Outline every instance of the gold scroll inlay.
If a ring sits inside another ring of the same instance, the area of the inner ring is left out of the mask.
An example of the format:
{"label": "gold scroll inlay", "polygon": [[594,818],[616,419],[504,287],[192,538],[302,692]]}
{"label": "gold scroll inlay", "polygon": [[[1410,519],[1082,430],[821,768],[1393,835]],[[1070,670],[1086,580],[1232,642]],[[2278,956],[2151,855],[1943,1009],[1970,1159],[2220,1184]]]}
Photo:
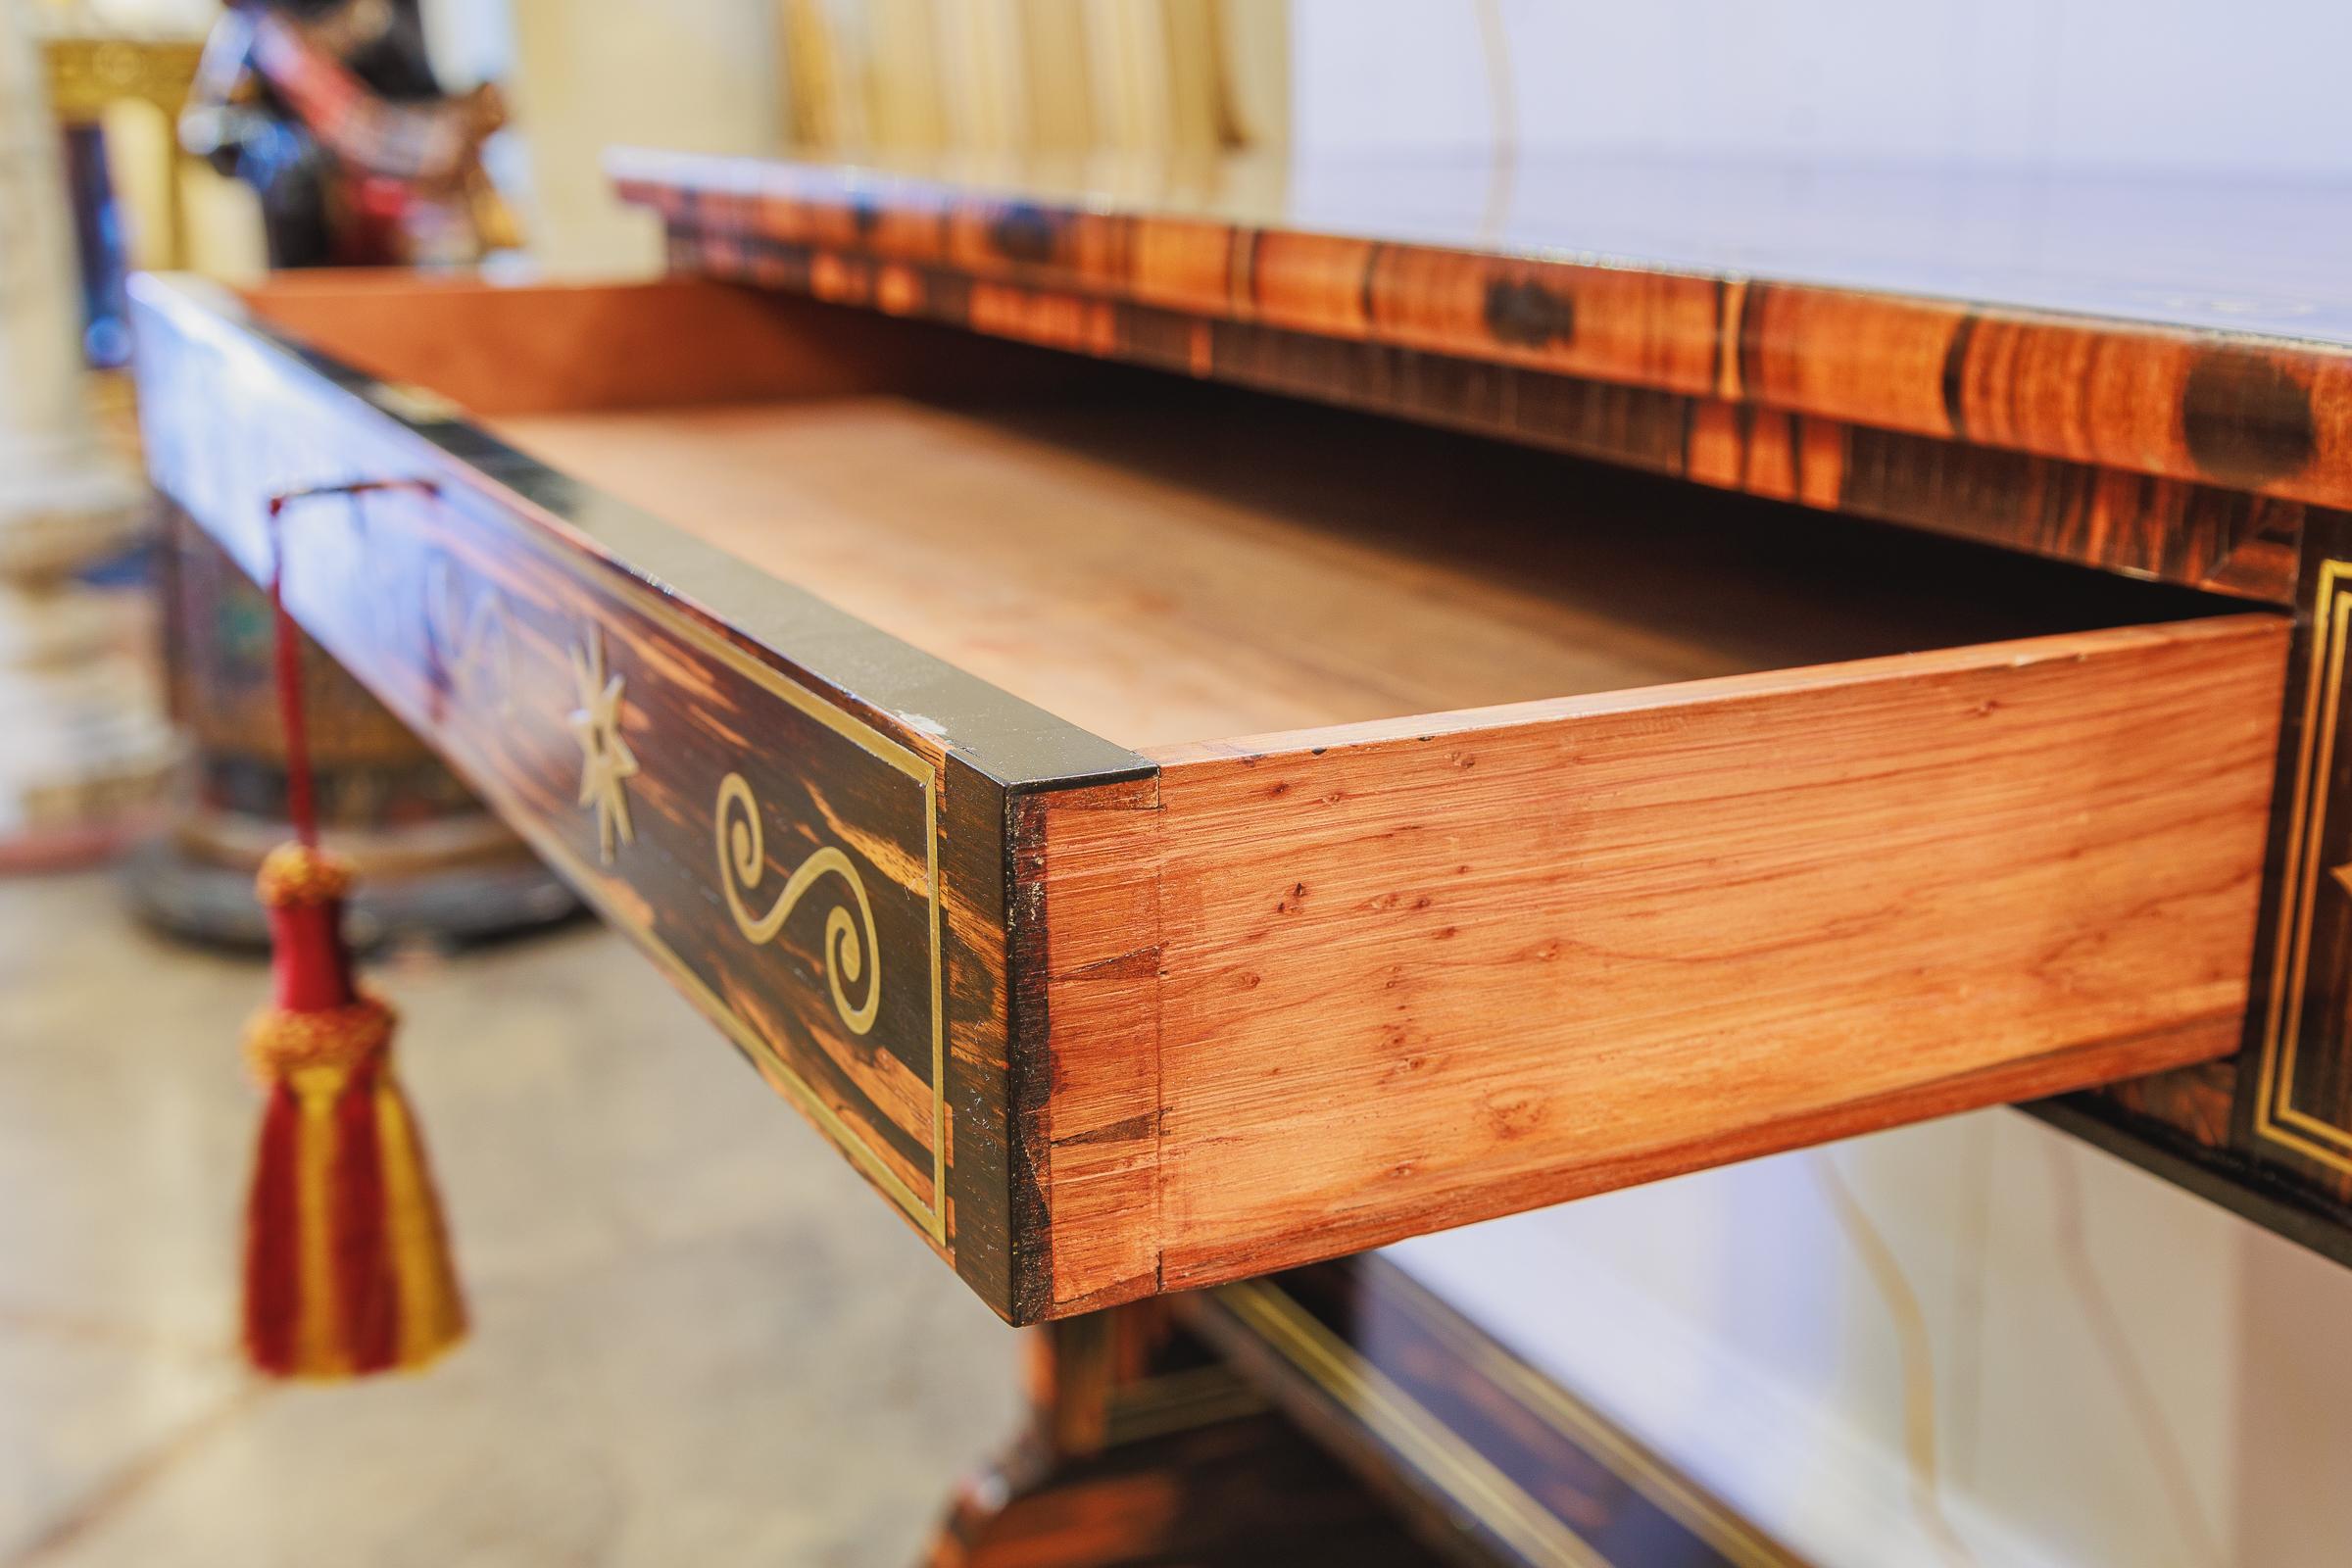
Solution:
{"label": "gold scroll inlay", "polygon": [[[756,916],[744,901],[763,878],[766,868],[760,807],[751,787],[741,774],[730,772],[720,783],[714,814],[716,847],[726,904],[740,933],[756,946],[772,941],[811,887],[828,876],[838,876],[847,887],[849,898],[826,911],[822,952],[827,982],[836,1011],[853,1034],[863,1035],[871,1028],[879,1007],[882,981],[877,932],[870,902],[860,874],[844,851],[831,845],[818,848],[799,862],[766,911]],[[863,1004],[853,1005],[848,991],[863,980]]]}

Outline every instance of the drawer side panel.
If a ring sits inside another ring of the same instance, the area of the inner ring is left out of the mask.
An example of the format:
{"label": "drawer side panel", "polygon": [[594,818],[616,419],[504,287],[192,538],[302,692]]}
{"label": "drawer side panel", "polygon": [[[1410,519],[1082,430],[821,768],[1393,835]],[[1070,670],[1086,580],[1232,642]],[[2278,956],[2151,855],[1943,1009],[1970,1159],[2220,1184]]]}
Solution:
{"label": "drawer side panel", "polygon": [[[448,761],[740,1049],[769,1085],[803,1111],[998,1311],[1011,1315],[1018,1238],[1008,1185],[1007,790],[1064,783],[1057,762],[1143,766],[1141,760],[1012,702],[778,583],[711,564],[670,530],[519,457],[430,401],[311,358],[153,279],[140,280],[141,410],[154,482],[258,579],[283,560],[286,606],[315,637]],[[863,685],[941,699],[928,712],[978,716],[967,748],[951,724],[877,706],[740,630],[743,621],[809,628],[793,653],[847,668]],[[731,586],[744,613],[718,620],[652,571],[668,564]],[[646,547],[623,558],[608,552],[615,538]]]}

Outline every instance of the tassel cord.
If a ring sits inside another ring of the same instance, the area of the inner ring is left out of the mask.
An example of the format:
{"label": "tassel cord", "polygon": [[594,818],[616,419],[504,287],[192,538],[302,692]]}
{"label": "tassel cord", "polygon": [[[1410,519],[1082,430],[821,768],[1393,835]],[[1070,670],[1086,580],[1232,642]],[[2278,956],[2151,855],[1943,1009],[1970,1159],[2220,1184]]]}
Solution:
{"label": "tassel cord", "polygon": [[315,850],[318,843],[314,778],[307,726],[307,710],[302,682],[300,636],[283,600],[286,559],[283,524],[286,512],[299,503],[330,497],[348,498],[356,511],[365,495],[401,489],[438,498],[438,487],[430,480],[394,478],[276,493],[268,500],[267,516],[271,561],[270,596],[273,619],[273,669],[286,756],[286,795],[288,815],[300,844]]}

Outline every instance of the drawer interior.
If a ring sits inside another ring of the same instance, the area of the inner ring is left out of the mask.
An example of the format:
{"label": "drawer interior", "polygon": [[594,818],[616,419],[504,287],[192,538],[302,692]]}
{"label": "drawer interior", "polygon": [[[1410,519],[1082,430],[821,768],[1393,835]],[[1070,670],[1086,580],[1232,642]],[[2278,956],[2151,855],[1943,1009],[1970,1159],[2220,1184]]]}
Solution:
{"label": "drawer interior", "polygon": [[[691,310],[645,290],[619,320],[647,342],[614,346],[612,318],[540,319],[564,295],[534,290],[460,312],[384,314],[348,308],[347,285],[322,280],[261,294],[255,304],[368,368],[453,396],[514,446],[1067,720],[1138,751],[2152,621],[2238,608],[2204,596],[1386,419],[1054,357],[1058,372],[943,376],[936,357],[891,355],[890,322],[787,301],[850,330],[844,343],[763,342],[735,312],[711,314],[702,293],[756,306],[757,296],[690,290]],[[1032,371],[1041,358],[1005,346],[1009,365]],[[813,361],[859,360],[834,375]]]}
{"label": "drawer interior", "polygon": [[1620,472],[1557,457],[1211,387],[1100,400],[982,405],[881,395],[502,417],[492,427],[518,447],[1080,726],[1136,750],[1743,673],[2178,615],[2198,608],[2194,596]]}
{"label": "drawer interior", "polygon": [[1209,388],[1131,389],[1126,398],[984,407],[887,395],[500,418],[493,427],[513,443],[1042,708],[1135,750],[1801,665],[2186,613],[2193,597],[1951,543],[1857,525],[1451,435]]}

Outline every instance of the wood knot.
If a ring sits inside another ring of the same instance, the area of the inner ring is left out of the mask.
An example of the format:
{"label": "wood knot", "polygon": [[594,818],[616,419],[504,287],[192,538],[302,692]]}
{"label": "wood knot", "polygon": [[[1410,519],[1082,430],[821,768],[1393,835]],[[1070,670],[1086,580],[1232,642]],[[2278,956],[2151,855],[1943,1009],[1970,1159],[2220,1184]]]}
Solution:
{"label": "wood knot", "polygon": [[2192,460],[2203,473],[2237,485],[2258,486],[2301,472],[2317,450],[2315,419],[2307,389],[2266,356],[2251,351],[2227,347],[2203,352],[2189,369],[2181,402],[2181,434]]}
{"label": "wood knot", "polygon": [[1500,342],[1538,350],[1573,338],[1575,329],[1574,298],[1556,294],[1544,283],[1533,280],[1513,281],[1497,279],[1488,284],[1484,305],[1484,319],[1491,334]]}
{"label": "wood knot", "polygon": [[1054,216],[1035,206],[1023,204],[1007,208],[991,221],[987,231],[990,245],[999,255],[1009,261],[1032,265],[1044,265],[1054,261],[1061,225]]}

